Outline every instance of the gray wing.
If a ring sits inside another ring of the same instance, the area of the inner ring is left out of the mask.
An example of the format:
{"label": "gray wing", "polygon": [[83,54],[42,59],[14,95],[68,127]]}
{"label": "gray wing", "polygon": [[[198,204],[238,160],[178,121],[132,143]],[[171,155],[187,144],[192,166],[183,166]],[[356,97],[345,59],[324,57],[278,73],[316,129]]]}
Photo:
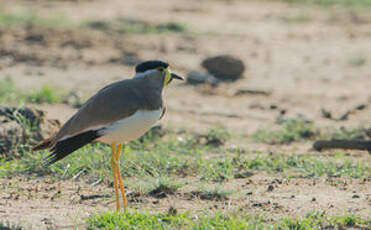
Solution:
{"label": "gray wing", "polygon": [[69,119],[55,136],[53,140],[54,143],[63,138],[69,136],[73,136],[84,131],[106,126],[117,120],[122,119],[135,113],[145,102],[143,98],[136,87],[133,86],[133,80],[124,80],[122,81],[116,82],[105,87],[92,96],[81,108],[78,112]]}

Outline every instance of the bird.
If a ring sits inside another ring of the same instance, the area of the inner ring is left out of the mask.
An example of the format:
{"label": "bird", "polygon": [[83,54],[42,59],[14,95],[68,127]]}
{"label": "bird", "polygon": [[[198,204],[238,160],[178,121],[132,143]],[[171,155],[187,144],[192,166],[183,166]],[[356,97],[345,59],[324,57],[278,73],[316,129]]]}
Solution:
{"label": "bird", "polygon": [[71,154],[78,149],[92,142],[102,142],[111,146],[111,165],[113,176],[116,204],[116,209],[120,211],[119,190],[120,189],[121,194],[125,211],[127,207],[127,200],[120,171],[120,166],[119,157],[123,145],[142,136],[147,131],[159,120],[164,116],[166,109],[163,99],[163,90],[173,79],[184,80],[184,78],[170,71],[169,63],[158,60],[149,60],[138,64],[135,68],[135,74],[133,78],[118,81],[110,84],[101,89],[87,100],[75,114],[52,136],[42,141],[37,145],[33,147],[34,151],[45,149],[49,149],[49,154],[43,158],[42,164],[46,167],[62,159]]}

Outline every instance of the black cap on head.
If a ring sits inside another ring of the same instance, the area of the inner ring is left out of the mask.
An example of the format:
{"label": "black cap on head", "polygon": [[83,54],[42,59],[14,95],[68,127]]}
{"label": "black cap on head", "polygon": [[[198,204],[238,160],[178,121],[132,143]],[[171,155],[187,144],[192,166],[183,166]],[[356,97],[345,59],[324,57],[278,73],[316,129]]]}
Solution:
{"label": "black cap on head", "polygon": [[151,61],[146,61],[141,63],[137,65],[135,69],[136,73],[142,73],[148,70],[155,69],[159,67],[167,68],[169,65],[169,64],[162,61],[156,60],[149,60]]}

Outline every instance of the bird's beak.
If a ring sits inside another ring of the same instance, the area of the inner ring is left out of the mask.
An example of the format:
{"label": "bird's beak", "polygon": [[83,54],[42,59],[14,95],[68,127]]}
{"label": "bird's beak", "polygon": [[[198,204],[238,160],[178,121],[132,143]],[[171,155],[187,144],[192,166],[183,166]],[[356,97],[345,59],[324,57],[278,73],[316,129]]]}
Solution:
{"label": "bird's beak", "polygon": [[171,78],[173,79],[184,80],[184,78],[174,73],[171,73]]}

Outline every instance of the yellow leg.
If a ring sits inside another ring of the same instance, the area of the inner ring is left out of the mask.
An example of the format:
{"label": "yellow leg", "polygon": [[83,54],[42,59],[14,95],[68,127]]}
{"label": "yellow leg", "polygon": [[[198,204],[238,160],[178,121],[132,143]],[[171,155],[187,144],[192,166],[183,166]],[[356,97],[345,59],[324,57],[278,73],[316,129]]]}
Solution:
{"label": "yellow leg", "polygon": [[116,208],[118,212],[120,209],[119,199],[118,186],[117,170],[118,166],[117,164],[116,157],[115,147],[116,147],[115,143],[112,143],[111,147],[112,147],[111,161],[111,165],[113,174],[114,182],[114,188],[116,197]]}
{"label": "yellow leg", "polygon": [[119,157],[121,152],[122,146],[120,143],[117,147],[116,156],[117,166],[116,171],[117,169],[117,174],[119,181],[121,193],[122,196],[124,209],[126,210],[127,206],[127,199],[126,197],[124,188],[122,178],[120,171]]}

